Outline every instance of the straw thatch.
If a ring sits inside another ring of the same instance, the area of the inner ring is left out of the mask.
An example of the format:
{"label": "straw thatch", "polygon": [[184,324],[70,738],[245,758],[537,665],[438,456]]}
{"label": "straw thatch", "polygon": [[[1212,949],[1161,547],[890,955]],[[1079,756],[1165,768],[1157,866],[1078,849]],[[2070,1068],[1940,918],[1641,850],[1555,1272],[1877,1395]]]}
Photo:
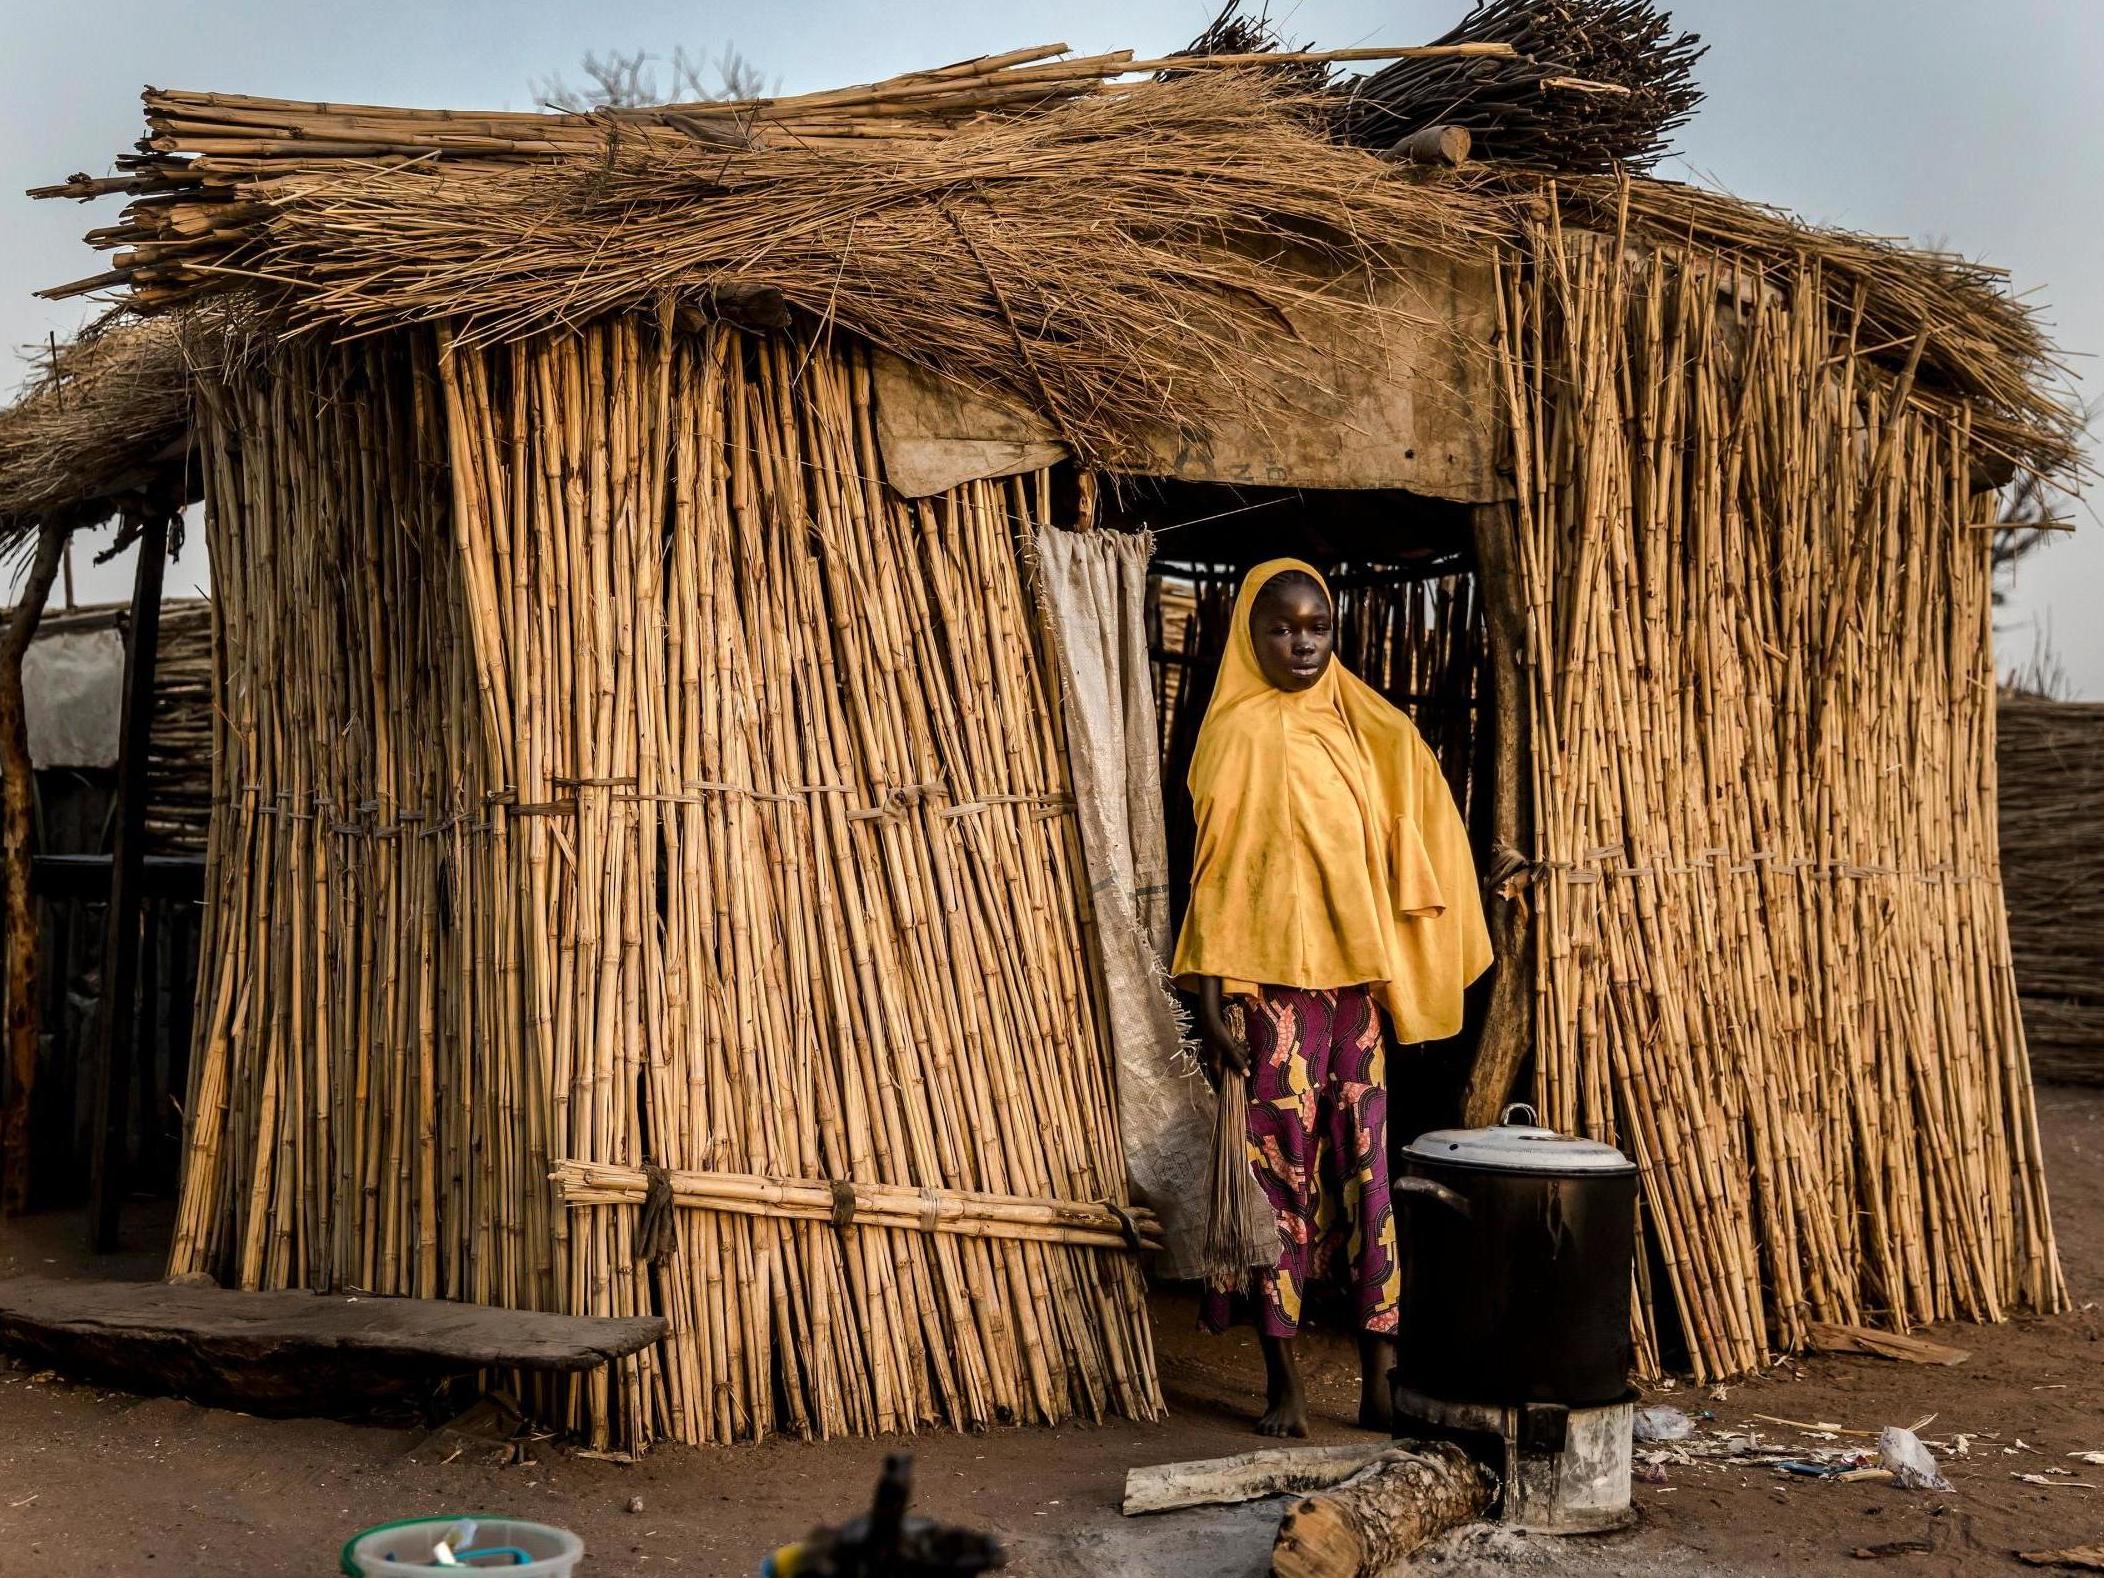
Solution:
{"label": "straw thatch", "polygon": [[[1291,309],[1318,295],[1349,312],[1357,299],[1336,286],[1406,242],[1459,254],[1480,250],[1499,222],[1500,204],[1460,191],[1389,178],[1373,155],[1332,143],[1246,74],[1212,71],[1071,98],[1053,113],[980,117],[952,131],[914,118],[881,136],[814,137],[799,117],[795,137],[771,135],[771,120],[738,152],[680,133],[595,125],[588,152],[493,167],[349,162],[316,170],[312,143],[294,175],[264,174],[234,190],[236,217],[214,219],[214,243],[139,241],[131,274],[149,298],[207,290],[238,274],[292,285],[284,306],[295,323],[351,332],[445,320],[468,342],[512,339],[671,299],[710,307],[723,290],[766,294],[945,375],[1045,411],[1080,451],[1111,460],[1138,430],[1202,423],[1241,382],[1235,371],[1266,357]],[[180,226],[191,195],[133,214],[165,234]],[[177,125],[195,126],[209,108],[192,104]]]}
{"label": "straw thatch", "polygon": [[68,527],[98,522],[144,494],[164,497],[183,486],[185,440],[190,420],[189,372],[181,320],[171,318],[129,322],[109,320],[57,350],[15,404],[0,412],[0,554],[46,519]]}
{"label": "straw thatch", "polygon": [[[469,342],[503,341],[671,300],[705,316],[733,316],[754,298],[840,325],[938,373],[1043,411],[1083,455],[1114,462],[1139,426],[1199,428],[1242,383],[1234,370],[1267,360],[1290,333],[1281,313],[1313,295],[1365,313],[1363,281],[1410,247],[1482,256],[1518,242],[1530,218],[1554,206],[1570,225],[1734,252],[1737,265],[1788,283],[1801,257],[1816,257],[1849,345],[1896,368],[1923,329],[1920,395],[1971,401],[1975,441],[1995,463],[2063,473],[2076,459],[2079,424],[2037,322],[1994,269],[1857,235],[1806,227],[1770,210],[1683,185],[1599,177],[1552,180],[1490,164],[1436,178],[1386,163],[1329,135],[1335,105],[1252,63],[1307,55],[1057,59],[1037,48],[852,89],[779,100],[576,115],[468,114],[148,91],[148,135],[124,176],[40,189],[40,196],[134,195],[123,222],[91,233],[118,266],[54,294],[121,284],[147,310],[245,286],[294,324],[334,334],[449,320]],[[1413,68],[1504,59],[1512,47],[1480,42],[1424,49],[1344,51],[1341,56],[1403,55]],[[1117,82],[1116,77],[1167,64],[1165,81]]]}

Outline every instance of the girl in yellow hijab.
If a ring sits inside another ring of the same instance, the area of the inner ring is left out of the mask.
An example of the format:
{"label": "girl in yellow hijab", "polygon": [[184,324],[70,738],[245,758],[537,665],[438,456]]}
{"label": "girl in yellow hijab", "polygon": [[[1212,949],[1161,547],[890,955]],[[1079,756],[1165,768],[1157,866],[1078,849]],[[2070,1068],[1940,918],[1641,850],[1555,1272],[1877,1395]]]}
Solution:
{"label": "girl in yellow hijab", "polygon": [[[1441,1039],[1461,1029],[1463,988],[1490,964],[1489,941],[1464,825],[1432,755],[1404,714],[1333,660],[1334,606],[1320,573],[1298,560],[1275,559],[1248,572],[1236,602],[1225,655],[1189,770],[1198,834],[1191,893],[1173,963],[1179,984],[1196,993],[1207,1065],[1216,1082],[1222,1064],[1249,1073],[1249,1160],[1279,1220],[1278,1263],[1257,1269],[1251,1290],[1268,1374],[1263,1434],[1305,1435],[1307,1406],[1293,1350],[1305,1288],[1341,1259],[1352,1285],[1362,1356],[1361,1424],[1386,1430],[1399,1279],[1387,1169],[1385,1059],[1378,1004],[1402,1044]],[[1228,1300],[1218,1292],[1207,1297],[1207,1324],[1224,1326]],[[1242,1002],[1245,1035],[1229,1025],[1227,1000]]]}

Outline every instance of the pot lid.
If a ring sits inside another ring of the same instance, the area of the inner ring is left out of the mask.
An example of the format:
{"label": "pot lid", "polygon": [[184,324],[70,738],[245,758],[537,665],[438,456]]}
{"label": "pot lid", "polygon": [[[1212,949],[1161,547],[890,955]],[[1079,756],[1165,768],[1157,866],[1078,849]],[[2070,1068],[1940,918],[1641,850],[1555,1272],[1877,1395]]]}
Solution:
{"label": "pot lid", "polygon": [[1509,1172],[1627,1174],[1636,1168],[1618,1149],[1602,1142],[1563,1134],[1538,1126],[1532,1107],[1517,1103],[1506,1108],[1498,1125],[1475,1129],[1448,1129],[1426,1132],[1404,1148],[1404,1154],[1424,1161]]}

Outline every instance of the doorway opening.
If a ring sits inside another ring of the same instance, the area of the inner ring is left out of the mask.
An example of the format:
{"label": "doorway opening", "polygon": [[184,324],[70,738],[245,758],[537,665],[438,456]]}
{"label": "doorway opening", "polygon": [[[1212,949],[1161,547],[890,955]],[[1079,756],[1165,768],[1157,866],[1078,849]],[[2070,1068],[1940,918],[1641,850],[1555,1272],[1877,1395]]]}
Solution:
{"label": "doorway opening", "polygon": [[[1275,557],[1298,557],[1322,570],[1337,601],[1337,659],[1408,715],[1437,758],[1469,828],[1480,870],[1491,844],[1489,740],[1485,627],[1467,505],[1396,490],[1314,490],[1135,479],[1104,503],[1103,524],[1155,533],[1147,612],[1160,740],[1172,926],[1179,925],[1188,898],[1195,829],[1187,772],[1225,644],[1236,591],[1249,567]],[[1483,1015],[1481,984],[1471,992],[1464,1031],[1447,1042],[1403,1050],[1390,1067],[1391,1146],[1459,1120],[1462,1093]]]}

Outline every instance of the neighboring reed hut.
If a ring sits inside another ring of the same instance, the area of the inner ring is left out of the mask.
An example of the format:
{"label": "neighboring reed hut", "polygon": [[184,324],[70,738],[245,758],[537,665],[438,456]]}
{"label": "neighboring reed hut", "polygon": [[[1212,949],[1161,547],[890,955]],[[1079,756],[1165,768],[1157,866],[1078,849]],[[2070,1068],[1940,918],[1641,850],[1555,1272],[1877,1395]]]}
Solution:
{"label": "neighboring reed hut", "polygon": [[[1648,153],[1686,107],[1687,43],[1619,4],[1624,53],[1572,73],[1493,35],[1446,41],[1342,93],[1308,80],[1306,55],[1067,59],[1041,49],[794,100],[564,116],[438,113],[149,91],[149,136],[118,176],[53,192],[132,194],[111,275],[138,308],[204,315],[230,370],[198,387],[219,644],[219,767],[186,1188],[172,1266],[251,1286],[342,1286],[671,1320],[664,1347],[553,1406],[604,1442],[875,1430],[1160,1409],[1137,1255],[1184,1238],[1158,1138],[1196,1101],[1122,948],[1163,930],[1154,706],[1129,665],[1106,713],[1076,680],[1096,648],[1146,653],[1141,524],[1187,582],[1271,548],[1366,572],[1353,657],[1393,692],[1444,697],[1448,772],[1465,778],[1502,961],[1478,1017],[1469,1106],[1490,1112],[1524,1070],[1549,1122],[1616,1140],[1644,1170],[1643,1357],[1713,1377],[1753,1369],[1820,1319],[1888,1324],[2056,1307],[2061,1297],[1996,869],[1989,540],[1994,488],[2014,463],[2066,470],[2077,425],[2046,384],[2047,346],[1986,269],[1819,230],[1708,192],[1595,171]],[[1428,102],[1513,162],[1414,168]]]}
{"label": "neighboring reed hut", "polygon": [[1999,702],[1998,747],[2001,852],[2014,963],[2033,1068],[2041,1079],[2104,1085],[2104,704],[2004,692]]}
{"label": "neighboring reed hut", "polygon": [[[73,1205],[87,1193],[96,1147],[95,1077],[101,1042],[113,844],[118,820],[126,609],[113,605],[47,612],[25,659],[24,692],[34,773],[36,918],[41,930],[37,1061],[26,1093],[26,1197],[32,1207]],[[209,604],[202,598],[167,599],[159,623],[147,760],[143,772],[146,883],[136,924],[138,957],[132,1095],[117,1116],[125,1193],[167,1197],[176,1192],[196,970],[202,870],[211,802],[212,631]],[[0,1094],[18,1095],[12,1070],[0,1075]]]}
{"label": "neighboring reed hut", "polygon": [[[41,1150],[48,1169],[37,1178],[44,1199],[66,1198],[76,1182],[75,1135],[104,1134],[100,1154],[127,1148],[123,1115],[108,1123],[109,1081],[99,1080],[77,1125],[67,969],[84,915],[40,915],[33,893],[33,857],[68,844],[68,807],[40,801],[24,678],[32,644],[76,530],[119,516],[118,546],[150,538],[140,557],[142,584],[152,582],[147,629],[157,630],[162,552],[195,480],[188,447],[192,408],[181,338],[172,322],[115,323],[107,318],[62,347],[54,345],[15,403],[0,412],[0,557],[19,570],[15,605],[0,621],[0,1004],[4,1004],[4,1047],[0,1047],[0,1210],[18,1209],[32,1197],[31,1150]],[[131,793],[117,795],[111,829],[97,829],[93,848],[116,845],[102,873],[104,894],[125,887],[113,913],[137,921],[139,884],[118,882],[119,868],[136,874],[149,842],[174,830],[165,821],[155,830],[128,813],[144,803],[154,698],[144,686],[153,664],[136,672],[123,662],[124,694],[143,696],[137,734],[129,730],[130,704],[104,724],[132,740],[138,773]],[[132,1003],[138,959],[154,950],[115,946],[124,926],[109,926],[103,963],[122,956],[123,968],[97,984],[96,996]],[[159,788],[175,792],[182,773],[172,759],[202,742],[188,725],[167,717],[161,730]],[[184,806],[190,834],[201,837],[208,796]],[[57,1105],[50,1086],[38,1097],[39,1065],[54,1063],[61,1080]],[[180,962],[184,926],[167,935]],[[128,1040],[133,1014],[114,1015]],[[99,1198],[105,1169],[94,1165]]]}

